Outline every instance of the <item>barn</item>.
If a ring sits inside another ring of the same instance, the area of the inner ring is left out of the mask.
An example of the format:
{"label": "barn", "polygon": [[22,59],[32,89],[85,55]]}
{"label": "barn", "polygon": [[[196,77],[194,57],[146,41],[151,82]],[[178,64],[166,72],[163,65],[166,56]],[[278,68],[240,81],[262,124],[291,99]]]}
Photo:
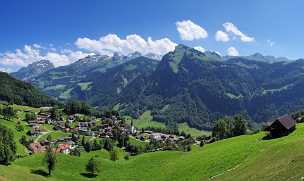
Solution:
{"label": "barn", "polygon": [[274,137],[278,137],[287,135],[293,131],[294,131],[296,126],[296,122],[291,116],[287,115],[283,116],[278,118],[269,125],[266,129],[266,131],[269,131],[269,136]]}

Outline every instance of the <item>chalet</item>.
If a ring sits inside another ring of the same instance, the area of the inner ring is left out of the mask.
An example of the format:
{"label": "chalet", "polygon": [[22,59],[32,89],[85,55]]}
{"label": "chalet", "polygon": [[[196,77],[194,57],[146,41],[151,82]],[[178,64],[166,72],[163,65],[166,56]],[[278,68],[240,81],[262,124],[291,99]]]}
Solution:
{"label": "chalet", "polygon": [[295,129],[296,125],[296,121],[290,116],[288,114],[277,119],[270,124],[266,129],[266,131],[269,131],[270,133],[269,135],[272,137],[278,137],[282,136],[287,135],[292,132]]}
{"label": "chalet", "polygon": [[36,136],[40,135],[41,131],[42,131],[39,125],[35,125],[37,126],[33,126],[30,131],[30,135],[32,136]]}
{"label": "chalet", "polygon": [[55,150],[56,153],[60,153],[69,154],[71,149],[71,145],[67,144],[59,144],[57,148]]}
{"label": "chalet", "polygon": [[33,152],[31,153],[40,153],[45,152],[47,147],[45,146],[43,146],[39,143],[32,143],[29,145],[29,149]]}
{"label": "chalet", "polygon": [[89,122],[78,122],[78,126],[79,130],[81,130],[87,128],[96,126],[96,122],[97,121],[93,120]]}
{"label": "chalet", "polygon": [[51,120],[51,114],[47,112],[40,112],[37,117],[37,120],[36,120],[38,124],[42,124],[47,123],[50,118]]}
{"label": "chalet", "polygon": [[167,140],[169,137],[169,135],[161,133],[153,133],[150,135],[150,139],[153,139],[159,141],[163,140]]}

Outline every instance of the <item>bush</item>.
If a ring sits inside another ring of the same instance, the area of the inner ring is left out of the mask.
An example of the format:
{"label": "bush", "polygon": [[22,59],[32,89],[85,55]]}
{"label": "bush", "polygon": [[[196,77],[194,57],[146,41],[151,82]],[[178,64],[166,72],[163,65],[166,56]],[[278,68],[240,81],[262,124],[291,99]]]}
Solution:
{"label": "bush", "polygon": [[81,153],[79,149],[77,148],[73,149],[75,150],[71,150],[70,155],[80,157],[81,155]]}
{"label": "bush", "polygon": [[129,160],[130,154],[128,152],[124,157],[125,160]]}
{"label": "bush", "polygon": [[88,162],[86,166],[86,171],[90,173],[91,175],[95,175],[96,174],[100,171],[99,164],[94,158],[93,156]]}

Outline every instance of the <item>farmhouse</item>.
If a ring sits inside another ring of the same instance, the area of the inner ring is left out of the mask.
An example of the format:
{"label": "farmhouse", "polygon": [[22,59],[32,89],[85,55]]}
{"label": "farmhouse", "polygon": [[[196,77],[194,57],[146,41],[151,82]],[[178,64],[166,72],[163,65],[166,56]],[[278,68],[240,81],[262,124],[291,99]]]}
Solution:
{"label": "farmhouse", "polygon": [[29,149],[33,152],[31,153],[39,153],[47,151],[46,150],[46,146],[43,146],[39,143],[32,143],[29,145]]}
{"label": "farmhouse", "polygon": [[55,150],[56,153],[60,153],[69,154],[72,147],[71,145],[67,144],[59,144],[57,148]]}
{"label": "farmhouse", "polygon": [[292,132],[295,128],[296,124],[296,121],[290,116],[288,114],[277,119],[273,122],[272,121],[271,125],[266,128],[266,131],[269,131],[271,137],[278,137],[282,136],[287,135]]}

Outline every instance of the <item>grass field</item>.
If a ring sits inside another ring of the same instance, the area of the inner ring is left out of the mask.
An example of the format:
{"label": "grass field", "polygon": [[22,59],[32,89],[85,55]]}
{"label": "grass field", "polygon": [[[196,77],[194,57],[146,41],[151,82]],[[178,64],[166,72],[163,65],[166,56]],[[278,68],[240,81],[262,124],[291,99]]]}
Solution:
{"label": "grass field", "polygon": [[101,171],[96,180],[120,180],[125,181],[132,180],[168,180],[183,181],[188,180],[199,181],[212,179],[220,181],[229,180],[233,181],[242,180],[299,180],[304,174],[304,124],[298,124],[295,132],[286,137],[270,140],[262,140],[265,134],[262,132],[252,135],[241,136],[219,141],[215,143],[206,145],[202,148],[194,146],[191,152],[187,152],[167,151],[142,154],[138,156],[131,157],[129,161],[121,159],[115,162],[109,160],[109,154],[105,151],[100,151],[87,153],[83,153],[80,157],[74,157],[60,154],[58,157],[57,167],[52,177],[45,177],[30,172],[38,172],[45,169],[42,163],[42,159],[43,155],[38,155],[30,156],[16,160],[11,166],[0,166],[0,180],[92,180],[81,175],[85,170],[85,165],[90,157],[95,156],[101,165]]}
{"label": "grass field", "polygon": [[178,123],[178,128],[180,132],[183,131],[188,134],[192,134],[190,135],[194,137],[205,135],[209,135],[212,133],[209,131],[204,131],[189,127],[187,123],[180,123],[179,125]]}
{"label": "grass field", "polygon": [[[138,119],[134,119],[133,122],[134,126],[138,128],[145,128],[150,127],[161,128],[165,128],[166,126],[165,124],[160,122],[154,121],[153,122],[153,118],[150,111],[147,111],[143,113]],[[127,121],[131,122],[131,118]]]}
{"label": "grass field", "polygon": [[[140,129],[143,128],[151,127],[160,128],[165,128],[166,126],[165,124],[160,122],[154,121],[150,111],[145,111],[138,119],[134,119],[133,122],[134,126]],[[189,127],[187,123],[181,123],[177,125],[180,132],[183,131],[188,134],[190,134],[195,137],[203,135],[210,135],[210,132],[206,131],[202,131],[194,128]],[[130,123],[131,122],[131,118],[128,118],[128,122]]]}

